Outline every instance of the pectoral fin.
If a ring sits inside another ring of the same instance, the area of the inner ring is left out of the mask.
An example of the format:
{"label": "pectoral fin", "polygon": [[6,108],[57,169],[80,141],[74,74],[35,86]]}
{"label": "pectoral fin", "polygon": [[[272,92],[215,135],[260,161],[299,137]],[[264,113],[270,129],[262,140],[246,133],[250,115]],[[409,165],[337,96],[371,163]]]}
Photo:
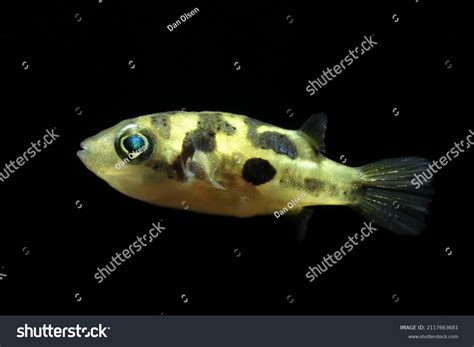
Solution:
{"label": "pectoral fin", "polygon": [[206,181],[212,184],[215,188],[223,190],[226,189],[214,179],[214,175],[217,168],[217,162],[214,151],[216,146],[215,139],[215,134],[212,130],[199,129],[187,134],[183,142],[182,156],[184,173],[187,179],[196,179]]}
{"label": "pectoral fin", "polygon": [[208,181],[213,186],[218,189],[225,190],[225,188],[221,185],[214,179],[214,175],[217,168],[210,157],[211,155],[205,153],[201,151],[195,151],[192,157],[188,158],[184,166],[184,170],[185,174],[188,179],[196,179],[204,181]]}

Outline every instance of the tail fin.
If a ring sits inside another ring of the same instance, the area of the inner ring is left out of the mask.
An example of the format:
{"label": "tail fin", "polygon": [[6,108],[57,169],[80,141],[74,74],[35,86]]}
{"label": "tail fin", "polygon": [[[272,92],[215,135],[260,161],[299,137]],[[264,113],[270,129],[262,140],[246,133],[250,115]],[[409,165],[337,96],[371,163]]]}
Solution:
{"label": "tail fin", "polygon": [[379,161],[360,167],[361,173],[360,181],[361,187],[359,194],[352,207],[369,220],[396,233],[414,235],[419,233],[425,228],[424,218],[429,212],[428,208],[433,192],[429,178],[424,185],[418,184],[417,190],[412,183],[416,174],[420,174],[428,168],[428,161],[422,158],[414,157],[403,157],[405,158],[388,159]]}

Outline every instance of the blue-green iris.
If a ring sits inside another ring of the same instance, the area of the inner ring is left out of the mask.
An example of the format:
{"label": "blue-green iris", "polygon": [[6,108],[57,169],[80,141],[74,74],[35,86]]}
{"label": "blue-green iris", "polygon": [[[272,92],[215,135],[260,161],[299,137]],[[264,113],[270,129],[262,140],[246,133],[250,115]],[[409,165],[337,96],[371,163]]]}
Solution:
{"label": "blue-green iris", "polygon": [[124,147],[129,153],[138,151],[138,150],[142,149],[143,152],[143,148],[145,145],[145,141],[142,136],[138,135],[135,134],[128,137],[123,141],[123,145]]}

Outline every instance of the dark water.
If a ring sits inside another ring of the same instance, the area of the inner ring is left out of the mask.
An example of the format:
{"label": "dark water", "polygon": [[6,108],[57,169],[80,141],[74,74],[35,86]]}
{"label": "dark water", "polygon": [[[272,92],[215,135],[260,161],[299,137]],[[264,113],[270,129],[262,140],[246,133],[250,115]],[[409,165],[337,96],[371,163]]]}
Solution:
{"label": "dark water", "polygon": [[[151,206],[119,194],[87,170],[76,156],[80,141],[128,117],[185,108],[189,111],[213,110],[242,114],[286,128],[297,129],[313,112],[327,112],[329,119],[326,141],[328,157],[356,166],[384,158],[412,155],[437,160],[472,130],[472,38],[468,33],[467,7],[423,1],[355,3],[321,2],[299,6],[287,1],[252,4],[197,1],[188,3],[114,1],[11,3],[2,10],[0,24],[2,95],[2,138],[1,165],[15,159],[52,127],[60,137],[1,184],[2,220],[0,235],[0,272],[8,275],[0,281],[0,313],[242,314],[389,314],[472,313],[474,306],[469,282],[472,277],[472,149],[456,158],[435,176],[435,196],[425,232],[420,237],[401,237],[381,229],[312,284],[304,277],[308,266],[318,264],[327,253],[333,252],[362,227],[363,220],[356,212],[344,207],[317,207],[304,243],[292,242],[291,225],[273,216],[241,219],[205,215]],[[166,229],[154,242],[120,266],[100,285],[94,277],[98,267],[105,267],[115,253],[123,250],[161,219]],[[324,69],[338,63],[370,34],[377,44],[311,97],[305,89],[309,80],[317,78]],[[196,7],[200,11],[170,32],[166,27]]]}

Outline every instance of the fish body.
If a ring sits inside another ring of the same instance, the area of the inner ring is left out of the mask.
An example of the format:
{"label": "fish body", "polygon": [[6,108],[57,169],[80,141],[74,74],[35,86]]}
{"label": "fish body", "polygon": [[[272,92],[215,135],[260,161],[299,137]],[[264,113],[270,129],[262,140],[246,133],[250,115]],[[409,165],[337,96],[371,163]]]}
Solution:
{"label": "fish body", "polygon": [[[241,217],[273,214],[297,199],[288,214],[303,214],[306,207],[320,205],[348,205],[392,230],[403,233],[415,233],[422,229],[422,216],[426,214],[430,196],[429,189],[414,193],[407,181],[411,174],[421,171],[427,164],[426,160],[419,158],[405,158],[388,160],[358,168],[350,167],[334,161],[325,156],[324,134],[326,127],[326,116],[322,114],[314,115],[299,130],[288,130],[241,115],[219,112],[188,112],[174,111],[147,115],[125,120],[82,142],[78,156],[88,168],[114,188],[127,196],[159,206],[182,209],[184,205],[194,212]],[[390,199],[400,201],[404,209],[389,211],[385,205],[391,203]],[[400,222],[394,222],[392,216],[398,216]],[[416,202],[417,208],[410,206]]]}

